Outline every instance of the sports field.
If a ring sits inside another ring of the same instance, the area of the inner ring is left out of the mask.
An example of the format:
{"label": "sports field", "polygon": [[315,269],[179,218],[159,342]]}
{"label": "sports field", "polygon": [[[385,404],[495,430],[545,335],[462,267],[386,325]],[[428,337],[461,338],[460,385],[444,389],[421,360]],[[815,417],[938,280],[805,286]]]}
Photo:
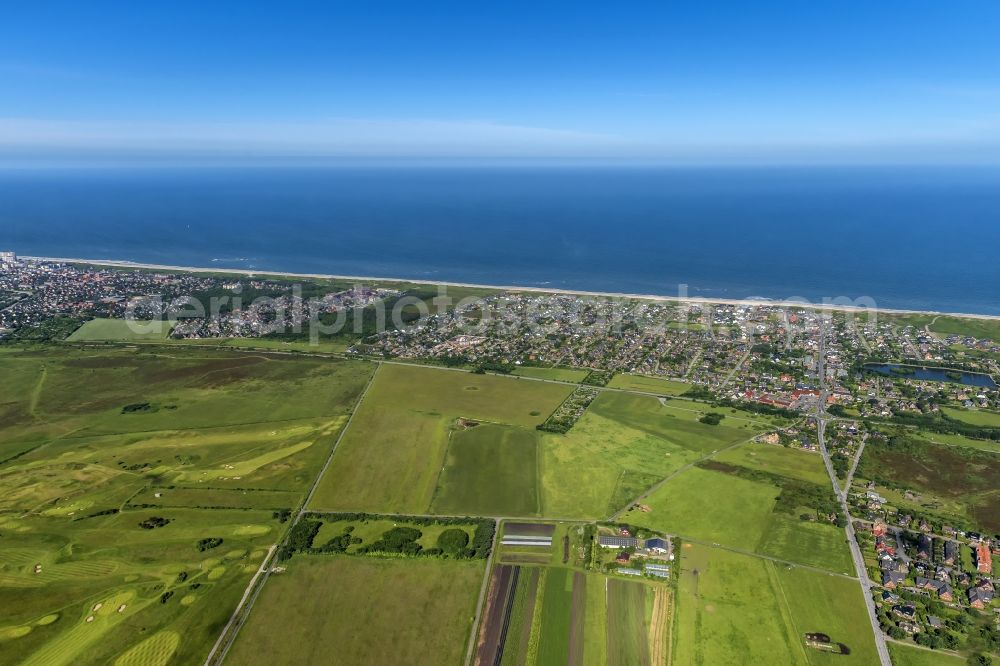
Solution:
{"label": "sports field", "polygon": [[128,321],[121,319],[95,319],[86,322],[69,336],[68,342],[111,341],[150,341],[165,340],[169,335],[175,323],[171,321]]}
{"label": "sports field", "polygon": [[373,370],[368,363],[233,353],[216,350],[178,349],[166,353],[124,349],[80,350],[70,348],[4,349],[0,357],[0,515],[4,552],[0,568],[0,603],[5,608],[0,649],[1,663],[130,663],[189,663],[203,660],[265,555],[287,529],[280,513],[298,506],[328,455],[334,440]]}
{"label": "sports field", "polygon": [[[673,657],[674,663],[694,664],[749,663],[800,664],[877,664],[874,640],[865,610],[860,586],[853,580],[786,566],[753,557],[695,544],[684,544],[681,553]],[[851,654],[831,654],[806,646],[805,633],[826,633],[834,642],[846,644]]]}
{"label": "sports field", "polygon": [[424,558],[390,559],[333,555],[299,555],[289,562],[287,571],[270,578],[227,658],[228,663],[306,664],[311,663],[460,665],[464,658],[483,574],[484,562]]}
{"label": "sports field", "polygon": [[[499,424],[530,429],[544,421],[572,391],[572,386],[497,376],[384,363],[362,403],[311,503],[316,510],[360,510],[403,513],[425,513],[431,507],[447,457],[450,436],[457,430],[481,428],[485,424]],[[450,508],[460,513],[474,512],[475,506],[462,507],[461,500],[468,497],[457,478],[446,470],[444,480],[447,485],[442,496]],[[491,454],[469,450],[482,436],[473,434],[472,445],[459,441],[459,453],[450,462],[459,469]],[[525,436],[509,436],[522,445],[508,469],[527,463]],[[512,431],[494,428],[483,431],[499,435]],[[475,502],[494,502],[488,493]],[[479,426],[462,423],[469,420]],[[494,446],[494,454],[503,453]]]}

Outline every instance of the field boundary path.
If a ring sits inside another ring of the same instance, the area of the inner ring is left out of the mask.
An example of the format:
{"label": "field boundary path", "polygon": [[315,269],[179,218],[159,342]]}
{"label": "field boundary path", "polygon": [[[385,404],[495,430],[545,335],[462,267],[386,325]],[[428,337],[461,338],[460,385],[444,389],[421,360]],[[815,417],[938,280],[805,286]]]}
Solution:
{"label": "field boundary path", "polygon": [[826,445],[824,433],[827,420],[825,412],[825,404],[827,396],[827,389],[825,373],[825,352],[826,322],[821,320],[819,340],[817,368],[820,386],[820,395],[816,408],[817,430],[818,441],[828,475],[836,496],[846,517],[846,524],[845,528],[854,564],[862,590],[865,604],[869,617],[881,666],[893,666],[884,634],[878,621],[877,613],[871,592],[871,587],[864,561],[853,527],[853,522],[847,500],[848,491],[841,488]]}
{"label": "field boundary path", "polygon": [[[223,663],[240,630],[248,617],[257,598],[264,587],[270,575],[272,566],[262,567],[251,581],[240,603],[234,611],[205,661],[205,666],[210,666]],[[381,365],[377,364],[375,370],[354,405],[346,422],[340,432],[323,467],[314,480],[300,508],[281,542],[282,546],[286,543],[294,527],[307,512],[307,508],[320,482],[330,465],[339,445],[349,428],[357,411],[373,383]],[[273,553],[280,547],[276,544],[265,559],[265,563],[270,561]]]}

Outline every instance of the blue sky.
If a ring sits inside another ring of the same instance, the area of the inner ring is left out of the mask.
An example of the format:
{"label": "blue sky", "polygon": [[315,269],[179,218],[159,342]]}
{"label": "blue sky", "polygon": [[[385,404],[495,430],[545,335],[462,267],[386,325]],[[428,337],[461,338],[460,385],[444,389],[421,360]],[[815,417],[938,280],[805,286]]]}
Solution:
{"label": "blue sky", "polygon": [[993,0],[883,0],[879,2],[758,2],[557,3],[402,2],[230,3],[44,2],[9,5],[0,24],[0,164],[56,160],[210,160],[448,158],[687,163],[1000,163],[1000,4]]}

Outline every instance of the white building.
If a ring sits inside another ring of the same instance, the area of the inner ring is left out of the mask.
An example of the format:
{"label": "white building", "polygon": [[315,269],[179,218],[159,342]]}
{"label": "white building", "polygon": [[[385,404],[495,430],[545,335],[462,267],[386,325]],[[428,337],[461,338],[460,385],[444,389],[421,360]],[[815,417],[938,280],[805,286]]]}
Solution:
{"label": "white building", "polygon": [[17,258],[15,252],[0,252],[0,266],[11,266],[17,263]]}

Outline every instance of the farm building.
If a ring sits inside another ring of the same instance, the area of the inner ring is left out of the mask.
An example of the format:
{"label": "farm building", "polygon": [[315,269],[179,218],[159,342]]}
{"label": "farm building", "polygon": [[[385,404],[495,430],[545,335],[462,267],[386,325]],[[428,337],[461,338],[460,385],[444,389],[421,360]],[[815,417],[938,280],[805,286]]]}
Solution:
{"label": "farm building", "polygon": [[666,554],[670,549],[670,544],[665,539],[659,538],[652,538],[646,540],[644,545],[646,549],[654,552]]}
{"label": "farm building", "polygon": [[638,539],[631,537],[627,537],[600,535],[598,538],[599,545],[603,548],[614,548],[618,549],[625,548],[636,548],[640,545]]}

